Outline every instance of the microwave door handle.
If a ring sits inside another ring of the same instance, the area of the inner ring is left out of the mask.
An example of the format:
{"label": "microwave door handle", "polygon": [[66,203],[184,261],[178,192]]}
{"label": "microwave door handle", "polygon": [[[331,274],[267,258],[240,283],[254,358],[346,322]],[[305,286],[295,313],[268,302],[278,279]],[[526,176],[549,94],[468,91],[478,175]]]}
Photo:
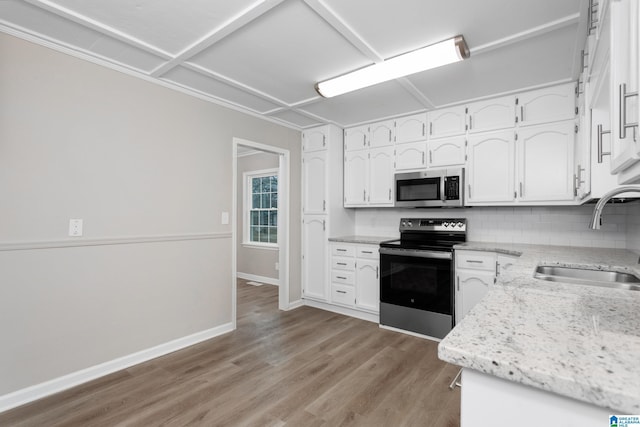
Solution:
{"label": "microwave door handle", "polygon": [[440,191],[441,201],[443,202],[447,201],[445,199],[445,189],[446,185],[445,184],[446,180],[446,176],[442,176],[440,180],[440,187],[441,185]]}

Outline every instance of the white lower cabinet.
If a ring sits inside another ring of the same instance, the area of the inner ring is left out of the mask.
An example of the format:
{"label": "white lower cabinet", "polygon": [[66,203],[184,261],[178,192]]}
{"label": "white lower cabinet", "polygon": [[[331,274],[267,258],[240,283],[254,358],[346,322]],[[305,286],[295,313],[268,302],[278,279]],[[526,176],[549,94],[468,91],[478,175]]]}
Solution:
{"label": "white lower cabinet", "polygon": [[473,307],[488,293],[489,289],[494,283],[496,279],[497,263],[497,256],[494,252],[474,251],[456,251],[455,255],[456,259],[456,284],[455,295],[456,323],[460,322]]}
{"label": "white lower cabinet", "polygon": [[328,260],[327,247],[327,232],[326,215],[305,215],[303,219],[303,225],[302,229],[303,237],[302,260],[302,269],[303,297],[321,301],[328,301],[327,258]]}
{"label": "white lower cabinet", "polygon": [[463,250],[455,250],[455,273],[456,277],[455,290],[455,313],[456,323],[459,323],[466,315],[489,291],[490,287],[494,285],[498,276],[515,262],[517,256],[508,255],[485,251]]}
{"label": "white lower cabinet", "polygon": [[330,303],[377,314],[379,310],[379,254],[377,245],[367,245],[335,242],[330,244],[331,250],[331,298]]}

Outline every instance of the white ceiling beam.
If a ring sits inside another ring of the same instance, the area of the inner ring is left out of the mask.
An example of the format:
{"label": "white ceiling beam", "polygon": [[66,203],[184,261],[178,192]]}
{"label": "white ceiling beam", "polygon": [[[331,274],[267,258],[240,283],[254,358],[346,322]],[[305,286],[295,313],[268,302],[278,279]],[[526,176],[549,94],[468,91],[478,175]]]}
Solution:
{"label": "white ceiling beam", "polygon": [[422,105],[427,109],[434,109],[436,106],[425,94],[416,87],[411,82],[408,78],[402,78],[396,80],[400,85]]}
{"label": "white ceiling beam", "polygon": [[471,58],[475,55],[488,52],[497,49],[535,37],[548,33],[555,30],[579,23],[580,19],[580,13],[576,13],[529,29],[479,46],[469,48]]}
{"label": "white ceiling beam", "polygon": [[303,0],[312,10],[322,18],[341,35],[354,47],[373,62],[380,62],[385,59],[372,47],[352,28],[344,21],[340,18],[338,14],[334,11],[321,0]]}
{"label": "white ceiling beam", "polygon": [[202,38],[181,52],[171,60],[153,70],[151,76],[158,77],[175,67],[180,65],[185,61],[208,48],[272,9],[286,0],[262,0],[255,3],[210,32]]}
{"label": "white ceiling beam", "polygon": [[54,3],[48,0],[23,0],[32,5],[68,20],[76,23],[107,36],[157,56],[164,59],[168,59],[172,58],[172,54],[123,32],[69,9]]}

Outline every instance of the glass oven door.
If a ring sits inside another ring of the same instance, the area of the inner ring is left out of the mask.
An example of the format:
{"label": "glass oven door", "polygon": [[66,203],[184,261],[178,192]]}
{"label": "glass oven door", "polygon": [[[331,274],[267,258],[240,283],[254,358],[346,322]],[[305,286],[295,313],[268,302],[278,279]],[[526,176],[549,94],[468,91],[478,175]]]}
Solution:
{"label": "glass oven door", "polygon": [[380,248],[381,258],[380,301],[386,303],[449,315],[453,315],[453,281],[452,258],[451,252],[392,249]]}

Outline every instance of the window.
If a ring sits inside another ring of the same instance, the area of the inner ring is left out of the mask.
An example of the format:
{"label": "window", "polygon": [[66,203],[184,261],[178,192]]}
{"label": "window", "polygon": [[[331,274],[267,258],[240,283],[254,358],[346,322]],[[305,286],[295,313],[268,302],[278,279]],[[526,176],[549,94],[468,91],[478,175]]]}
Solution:
{"label": "window", "polygon": [[278,178],[277,169],[272,169],[245,173],[245,223],[244,238],[245,244],[255,244],[263,246],[277,246],[278,186]]}

